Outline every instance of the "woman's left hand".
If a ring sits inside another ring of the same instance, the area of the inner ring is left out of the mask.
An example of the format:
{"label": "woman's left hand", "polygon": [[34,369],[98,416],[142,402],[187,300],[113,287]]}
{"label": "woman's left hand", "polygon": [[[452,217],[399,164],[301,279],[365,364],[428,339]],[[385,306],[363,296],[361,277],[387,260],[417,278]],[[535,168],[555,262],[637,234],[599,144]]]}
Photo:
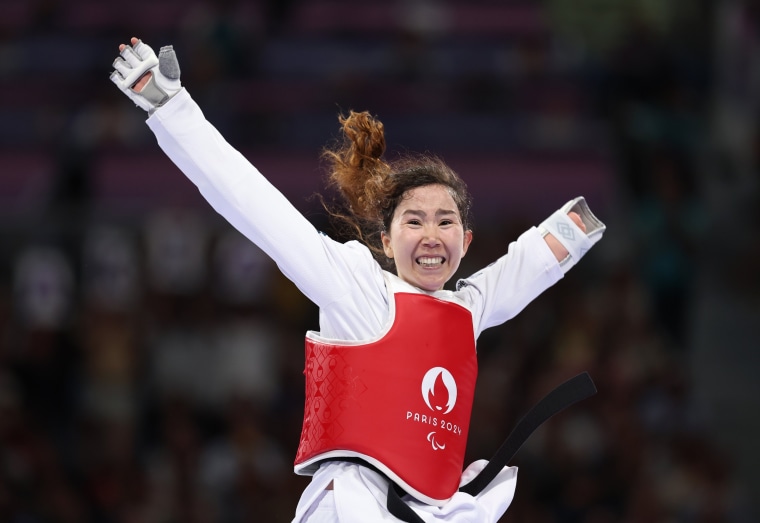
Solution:
{"label": "woman's left hand", "polygon": [[575,224],[585,233],[587,232],[586,227],[586,226],[583,222],[579,214],[573,211],[572,211],[568,213],[568,215]]}
{"label": "woman's left hand", "polygon": [[[569,252],[561,242],[550,233],[544,237],[544,239],[559,263],[562,261],[568,256]],[[572,211],[568,212],[568,217],[586,234],[586,226],[577,212]]]}

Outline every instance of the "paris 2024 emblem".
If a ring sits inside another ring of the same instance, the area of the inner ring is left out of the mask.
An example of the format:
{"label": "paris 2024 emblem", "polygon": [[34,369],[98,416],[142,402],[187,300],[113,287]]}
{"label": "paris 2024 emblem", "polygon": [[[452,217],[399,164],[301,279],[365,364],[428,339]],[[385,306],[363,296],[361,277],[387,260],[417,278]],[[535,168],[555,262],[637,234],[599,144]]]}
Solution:
{"label": "paris 2024 emblem", "polygon": [[427,435],[427,439],[433,450],[445,450],[448,438],[453,435],[462,437],[462,428],[445,417],[455,408],[457,397],[457,386],[453,375],[446,369],[442,367],[434,367],[426,372],[421,383],[421,391],[423,400],[428,410],[424,412],[407,411],[406,417],[407,421],[426,424],[433,428]]}

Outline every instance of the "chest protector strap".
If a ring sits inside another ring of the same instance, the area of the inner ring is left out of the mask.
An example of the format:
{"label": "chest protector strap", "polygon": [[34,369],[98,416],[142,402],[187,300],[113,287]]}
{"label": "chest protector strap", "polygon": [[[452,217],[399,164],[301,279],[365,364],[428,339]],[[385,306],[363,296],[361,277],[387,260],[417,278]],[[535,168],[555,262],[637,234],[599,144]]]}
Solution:
{"label": "chest protector strap", "polygon": [[310,332],[306,340],[306,404],[301,438],[295,462],[296,474],[311,474],[324,459],[360,458],[379,470],[415,498],[432,505],[443,505],[457,490],[462,472],[477,372],[477,363],[471,313],[460,305],[422,294],[395,292],[391,327],[380,339],[360,344],[325,340]]}
{"label": "chest protector strap", "polygon": [[[462,486],[459,490],[474,496],[482,492],[497,475],[502,468],[508,464],[523,444],[537,428],[551,417],[578,401],[590,397],[596,393],[596,387],[586,371],[570,379],[554,389],[529,411],[520,421],[482,471],[470,482]],[[407,523],[424,523],[420,516],[413,511],[401,498],[401,494],[392,482],[388,488],[387,510],[398,519]]]}

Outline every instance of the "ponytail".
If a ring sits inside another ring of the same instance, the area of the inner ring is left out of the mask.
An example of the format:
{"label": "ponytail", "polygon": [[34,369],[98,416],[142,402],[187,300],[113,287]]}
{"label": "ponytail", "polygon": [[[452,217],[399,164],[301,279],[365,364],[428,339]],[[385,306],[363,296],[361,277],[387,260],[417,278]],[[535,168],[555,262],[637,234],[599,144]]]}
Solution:
{"label": "ponytail", "polygon": [[389,262],[382,249],[381,231],[388,230],[396,208],[408,191],[417,187],[440,184],[448,187],[458,207],[465,229],[469,229],[471,199],[465,183],[442,159],[429,155],[410,155],[400,158],[391,165],[384,160],[386,145],[383,123],[366,112],[351,112],[346,116],[339,116],[343,140],[333,149],[328,148],[323,151],[323,157],[328,163],[328,185],[337,190],[343,201],[340,211],[325,205],[328,214],[350,230],[350,234],[368,247],[381,265],[388,266]]}
{"label": "ponytail", "polygon": [[331,216],[338,219],[350,228],[355,236],[364,243],[377,255],[382,253],[379,241],[379,233],[382,229],[382,206],[387,199],[388,181],[392,167],[382,159],[386,149],[386,144],[383,124],[367,112],[358,112],[350,111],[348,115],[339,117],[343,140],[336,149],[324,149],[323,156],[328,165],[328,185],[337,190],[344,202],[345,212],[327,209]]}

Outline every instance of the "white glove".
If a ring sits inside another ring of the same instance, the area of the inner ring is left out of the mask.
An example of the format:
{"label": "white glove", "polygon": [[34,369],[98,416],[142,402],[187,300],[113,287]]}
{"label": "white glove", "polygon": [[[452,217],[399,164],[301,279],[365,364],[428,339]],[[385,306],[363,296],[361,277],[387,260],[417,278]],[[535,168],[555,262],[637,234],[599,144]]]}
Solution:
{"label": "white glove", "polygon": [[[590,248],[600,240],[607,227],[591,212],[584,197],[578,197],[569,201],[540,224],[539,229],[543,235],[550,233],[566,248],[569,254],[560,263],[565,273],[580,260]],[[586,228],[585,234],[567,214],[572,211],[578,213]]]}
{"label": "white glove", "polygon": [[[110,76],[111,81],[115,84],[139,107],[151,113],[164,104],[181,89],[180,76],[180,70],[175,51],[171,45],[162,47],[157,58],[152,48],[140,40],[134,46],[126,45],[113,63],[114,70]],[[135,91],[132,87],[148,72],[152,73],[150,79],[140,92]]]}

